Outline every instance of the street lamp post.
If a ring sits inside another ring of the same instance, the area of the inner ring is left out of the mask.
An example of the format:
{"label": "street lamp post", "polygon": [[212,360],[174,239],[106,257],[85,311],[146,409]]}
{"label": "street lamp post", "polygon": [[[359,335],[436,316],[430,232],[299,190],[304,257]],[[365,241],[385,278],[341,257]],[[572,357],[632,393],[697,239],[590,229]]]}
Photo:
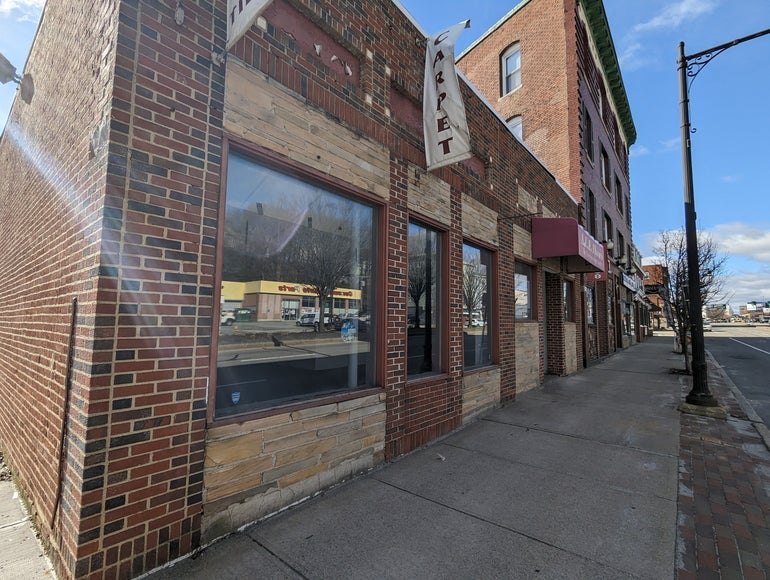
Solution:
{"label": "street lamp post", "polygon": [[692,167],[689,109],[688,78],[694,79],[703,67],[724,50],[741,43],[770,33],[769,29],[687,56],[684,52],[684,42],[680,42],[678,59],[682,152],[688,277],[689,310],[690,326],[692,337],[692,364],[693,386],[686,398],[687,403],[702,406],[717,406],[717,402],[709,390],[707,379],[707,370],[703,329],[698,248]]}

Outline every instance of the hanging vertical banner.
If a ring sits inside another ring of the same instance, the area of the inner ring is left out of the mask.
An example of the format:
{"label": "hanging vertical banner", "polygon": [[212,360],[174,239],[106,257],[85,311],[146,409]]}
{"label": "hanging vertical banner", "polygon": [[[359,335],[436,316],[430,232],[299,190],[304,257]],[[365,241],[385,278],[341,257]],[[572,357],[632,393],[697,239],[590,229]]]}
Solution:
{"label": "hanging vertical banner", "polygon": [[257,18],[268,6],[272,0],[227,0],[227,37],[226,50],[229,50],[232,46],[251,26]]}
{"label": "hanging vertical banner", "polygon": [[464,29],[470,27],[470,20],[466,20],[428,38],[427,43],[424,81],[423,114],[425,145],[427,170],[431,170],[463,160],[471,157],[470,140],[463,101],[455,68],[454,44]]}

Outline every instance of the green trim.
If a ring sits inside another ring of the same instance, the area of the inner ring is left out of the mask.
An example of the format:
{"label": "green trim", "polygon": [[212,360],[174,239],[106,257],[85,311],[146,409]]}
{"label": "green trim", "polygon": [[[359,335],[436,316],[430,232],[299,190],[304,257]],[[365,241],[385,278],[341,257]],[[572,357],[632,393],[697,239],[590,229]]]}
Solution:
{"label": "green trim", "polygon": [[619,65],[617,56],[602,0],[578,0],[582,3],[586,16],[591,34],[596,44],[599,54],[601,67],[608,82],[610,91],[624,132],[628,140],[628,148],[636,142],[637,135]]}

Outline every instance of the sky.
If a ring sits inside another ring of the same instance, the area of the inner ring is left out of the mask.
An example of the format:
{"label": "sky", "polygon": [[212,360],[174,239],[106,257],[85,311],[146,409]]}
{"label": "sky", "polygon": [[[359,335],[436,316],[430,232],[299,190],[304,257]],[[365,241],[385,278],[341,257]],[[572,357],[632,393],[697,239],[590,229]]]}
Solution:
{"label": "sky", "polygon": [[[768,184],[770,118],[766,106],[770,101],[770,34],[727,49],[702,69],[689,87],[694,190],[698,229],[709,233],[727,259],[724,301],[736,308],[751,300],[770,300],[770,188]],[[637,141],[630,149],[630,171],[634,241],[647,261],[654,257],[653,250],[659,231],[684,228],[684,212],[677,59],[679,41],[684,42],[687,56],[770,28],[770,0],[604,0],[605,7],[637,133]],[[427,35],[468,18],[472,26],[463,32],[456,46],[458,54],[518,4],[518,0],[399,0]],[[45,0],[0,0],[0,51],[22,73]],[[0,126],[4,126],[15,92],[13,84],[0,85]]]}

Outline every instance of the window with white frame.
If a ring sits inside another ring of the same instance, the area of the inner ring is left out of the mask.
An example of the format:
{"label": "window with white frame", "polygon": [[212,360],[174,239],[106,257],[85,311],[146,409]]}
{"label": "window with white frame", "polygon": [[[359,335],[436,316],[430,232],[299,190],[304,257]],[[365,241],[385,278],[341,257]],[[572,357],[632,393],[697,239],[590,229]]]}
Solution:
{"label": "window with white frame", "polygon": [[515,43],[503,53],[501,59],[502,95],[506,95],[521,86],[521,53],[519,43]]}
{"label": "window with white frame", "polygon": [[[218,325],[215,389],[215,417],[227,417],[368,387],[375,385],[375,320],[374,295],[377,255],[377,207],[261,163],[232,149],[228,155],[223,227],[219,235],[221,271],[221,303],[240,304],[232,324]],[[356,315],[337,326],[331,314],[340,306],[339,297],[359,305]],[[282,304],[301,305],[301,312],[287,318],[282,311]]]}
{"label": "window with white frame", "polygon": [[517,115],[510,118],[507,123],[512,132],[516,136],[519,141],[523,141],[523,123],[521,115]]}

